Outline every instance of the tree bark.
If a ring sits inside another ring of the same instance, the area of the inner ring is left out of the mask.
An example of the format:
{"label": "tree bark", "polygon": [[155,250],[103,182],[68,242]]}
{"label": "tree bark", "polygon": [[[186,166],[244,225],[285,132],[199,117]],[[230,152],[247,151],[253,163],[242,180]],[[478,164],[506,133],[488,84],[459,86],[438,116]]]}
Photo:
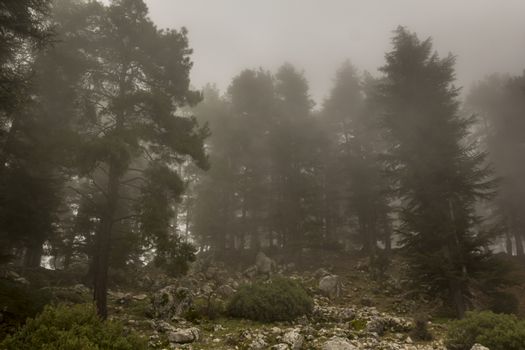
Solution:
{"label": "tree bark", "polygon": [[506,230],[505,235],[505,245],[506,253],[511,256],[513,255],[513,246],[511,234],[508,230]]}
{"label": "tree bark", "polygon": [[524,248],[522,239],[523,239],[519,231],[520,230],[515,229],[514,232],[515,243],[516,251],[517,256],[522,257],[525,255],[524,252]]}
{"label": "tree bark", "polygon": [[101,221],[100,226],[96,233],[95,240],[95,249],[93,263],[93,274],[94,298],[99,316],[106,320],[107,316],[107,284],[111,245],[111,238],[113,225],[119,197],[119,175],[117,161],[112,159],[110,166],[108,180],[107,203],[107,207]]}

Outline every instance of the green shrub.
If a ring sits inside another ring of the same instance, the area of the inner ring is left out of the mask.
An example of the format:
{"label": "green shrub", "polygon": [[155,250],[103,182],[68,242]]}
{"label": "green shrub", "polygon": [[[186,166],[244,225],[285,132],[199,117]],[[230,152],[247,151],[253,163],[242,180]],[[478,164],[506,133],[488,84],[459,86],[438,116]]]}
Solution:
{"label": "green shrub", "polygon": [[350,324],[351,328],[356,331],[361,331],[365,329],[367,324],[367,321],[363,319],[355,319],[350,322]]}
{"label": "green shrub", "polygon": [[126,333],[122,325],[114,321],[104,321],[98,317],[93,306],[89,304],[70,306],[60,305],[55,307],[47,306],[36,318],[28,320],[25,325],[14,334],[6,338],[0,345],[1,350],[30,350],[35,349],[52,350],[133,350],[146,349],[146,342],[133,333]]}
{"label": "green shrub", "polygon": [[242,286],[239,290],[233,297],[227,307],[227,311],[230,316],[244,318],[259,321],[269,322],[276,321],[290,321],[302,315],[307,315],[311,313],[313,306],[313,301],[299,283],[289,279],[281,278],[276,278],[267,282],[257,282],[253,284]]}
{"label": "green shrub", "polygon": [[0,279],[0,316],[2,320],[0,323],[0,341],[8,334],[13,332],[29,317],[33,317],[44,308],[45,305],[51,302],[52,294],[47,290],[43,290],[37,289],[8,280]]}
{"label": "green shrub", "polygon": [[490,311],[485,311],[481,312],[469,312],[464,319],[451,322],[447,335],[446,344],[448,350],[470,350],[475,343],[479,343],[493,350],[521,350],[525,349],[525,321],[519,320],[514,315],[496,314]]}

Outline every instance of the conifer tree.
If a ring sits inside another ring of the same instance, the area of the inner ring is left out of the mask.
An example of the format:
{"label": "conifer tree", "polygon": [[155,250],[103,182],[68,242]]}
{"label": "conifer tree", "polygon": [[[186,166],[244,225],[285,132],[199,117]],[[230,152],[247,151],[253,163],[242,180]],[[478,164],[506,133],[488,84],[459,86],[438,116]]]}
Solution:
{"label": "conifer tree", "polygon": [[401,217],[404,252],[409,260],[413,278],[419,286],[435,295],[441,296],[452,307],[460,318],[468,308],[468,299],[472,280],[480,277],[487,268],[488,250],[483,249],[487,244],[487,237],[475,230],[476,217],[473,208],[477,199],[485,197],[489,194],[491,186],[489,169],[484,165],[485,155],[476,151],[473,146],[464,143],[470,121],[460,118],[458,111],[458,90],[454,85],[454,57],[450,55],[442,59],[432,51],[431,39],[420,41],[415,34],[401,27],[395,31],[393,39],[393,50],[386,54],[386,63],[381,69],[386,78],[380,87],[385,110],[384,123],[392,144],[390,155],[403,205]]}

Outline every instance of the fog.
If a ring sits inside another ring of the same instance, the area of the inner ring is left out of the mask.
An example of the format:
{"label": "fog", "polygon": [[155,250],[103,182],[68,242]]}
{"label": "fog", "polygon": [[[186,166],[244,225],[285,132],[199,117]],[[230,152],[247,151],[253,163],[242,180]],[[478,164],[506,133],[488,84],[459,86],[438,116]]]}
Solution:
{"label": "fog", "polygon": [[0,349],[253,349],[340,349],[523,350],[525,333],[525,1],[521,0],[368,0],[13,0],[0,2]]}
{"label": "fog", "polygon": [[439,1],[402,0],[398,1],[294,0],[245,1],[241,0],[208,1],[204,0],[147,0],[152,20],[160,27],[178,28],[185,25],[189,31],[190,45],[194,50],[193,60],[195,64],[191,74],[193,84],[198,88],[209,82],[217,83],[221,89],[226,89],[232,77],[242,69],[262,67],[273,71],[284,62],[289,62],[304,70],[311,87],[311,95],[318,103],[325,97],[332,83],[335,68],[345,59],[349,59],[359,68],[373,73],[383,64],[385,48],[389,46],[392,31],[400,24],[417,33],[421,38],[432,37],[435,49],[442,55],[452,52],[457,58],[457,71],[458,85],[466,88],[490,72],[520,74],[524,68],[525,54],[525,28],[523,16],[525,12],[525,2],[519,0],[497,1],[493,0]]}

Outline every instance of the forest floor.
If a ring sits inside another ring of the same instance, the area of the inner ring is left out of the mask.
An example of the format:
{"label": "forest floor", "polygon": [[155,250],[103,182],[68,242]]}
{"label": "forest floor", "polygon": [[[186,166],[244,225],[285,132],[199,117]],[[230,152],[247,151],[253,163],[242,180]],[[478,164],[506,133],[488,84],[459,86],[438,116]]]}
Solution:
{"label": "forest floor", "polygon": [[[308,264],[282,263],[276,273],[300,281],[314,300],[314,312],[309,318],[303,317],[293,322],[264,323],[227,317],[222,312],[227,301],[239,286],[260,277],[248,277],[239,269],[228,268],[224,264],[198,260],[186,277],[172,279],[156,269],[138,272],[131,283],[114,283],[109,293],[110,318],[121,320],[128,327],[137,331],[149,339],[151,349],[323,349],[327,350],[350,349],[408,350],[425,349],[445,349],[443,344],[449,318],[442,311],[444,307],[408,291],[408,281],[403,279],[405,266],[401,259],[394,258],[382,275],[380,269],[373,267],[367,259],[335,254],[321,254],[316,257],[309,257]],[[73,303],[90,302],[92,292],[81,283],[68,284],[62,276],[59,286],[48,286],[57,301]],[[320,275],[337,276],[340,288],[336,296],[329,297],[319,289]],[[428,319],[428,328],[434,339],[427,341],[418,341],[412,330],[416,318]],[[516,285],[512,291],[525,299],[524,285]],[[24,275],[31,283],[42,284],[42,280],[33,283],[38,273]],[[181,290],[189,292],[172,298],[169,293],[179,294]],[[517,273],[525,278],[525,269]]]}

